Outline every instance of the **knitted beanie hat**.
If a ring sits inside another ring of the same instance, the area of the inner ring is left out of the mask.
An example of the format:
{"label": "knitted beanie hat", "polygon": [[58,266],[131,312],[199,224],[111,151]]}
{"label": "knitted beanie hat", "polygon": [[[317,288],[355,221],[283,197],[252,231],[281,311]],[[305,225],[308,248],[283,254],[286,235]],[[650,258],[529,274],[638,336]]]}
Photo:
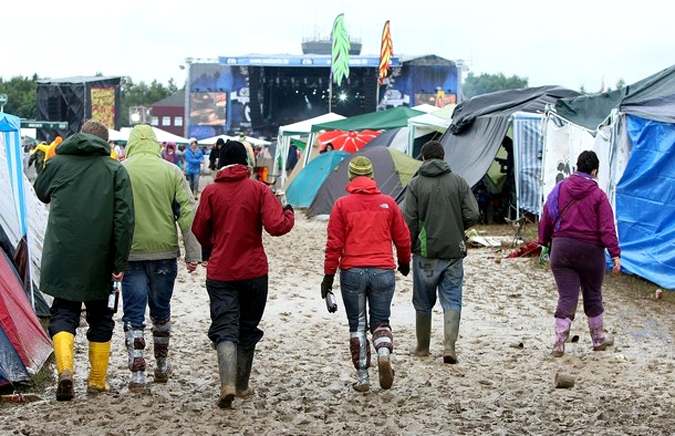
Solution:
{"label": "knitted beanie hat", "polygon": [[220,168],[226,166],[235,164],[248,165],[248,160],[247,151],[242,143],[235,141],[228,141],[222,148],[220,152],[218,166]]}
{"label": "knitted beanie hat", "polygon": [[350,181],[359,176],[365,176],[374,179],[374,172],[372,162],[367,157],[363,156],[356,156],[350,161],[348,171],[348,176]]}

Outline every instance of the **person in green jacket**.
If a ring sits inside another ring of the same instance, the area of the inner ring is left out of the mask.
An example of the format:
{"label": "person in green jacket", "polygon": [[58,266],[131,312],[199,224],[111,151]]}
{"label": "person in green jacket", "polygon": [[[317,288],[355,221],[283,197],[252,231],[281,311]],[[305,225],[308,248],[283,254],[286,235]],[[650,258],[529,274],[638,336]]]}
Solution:
{"label": "person in green jacket", "polygon": [[419,356],[429,356],[430,333],[433,307],[438,299],[444,312],[444,363],[457,364],[455,346],[458,335],[461,314],[464,272],[463,261],[467,254],[464,231],[478,222],[480,214],[477,202],[465,179],[452,171],[446,160],[443,145],[436,141],[428,141],[421,149],[423,162],[417,174],[406,187],[403,212],[411,234],[413,258],[413,305],[416,311],[416,332],[417,344],[413,348],[412,353]]}
{"label": "person in green jacket", "polygon": [[86,121],[81,132],[68,138],[56,148],[56,155],[48,161],[36,180],[34,185],[37,196],[42,202],[51,204],[42,253],[40,289],[53,297],[48,328],[53,341],[58,378],[56,397],[58,401],[68,401],[74,397],[73,381],[74,339],[80,320],[82,303],[86,308],[86,317],[89,327],[86,334],[89,342],[89,358],[91,366],[88,381],[88,392],[93,393],[109,390],[106,379],[111,340],[114,327],[113,312],[107,308],[108,295],[112,287],[112,281],[121,281],[126,267],[134,229],[134,204],[129,176],[123,166],[111,157],[108,142],[108,127],[97,121]]}
{"label": "person in green jacket", "polygon": [[177,271],[177,259],[180,255],[177,223],[183,237],[187,270],[192,273],[201,261],[201,248],[191,230],[196,208],[195,201],[187,181],[179,167],[162,158],[158,141],[150,125],[137,125],[132,129],[126,148],[126,157],[123,163],[131,178],[135,205],[135,231],[129,260],[122,284],[125,340],[128,353],[128,365],[132,374],[129,389],[133,392],[146,392],[146,363],[143,353],[145,346],[144,332],[146,307],[149,307],[155,358],[154,381],[158,383],[167,383],[171,370],[168,360],[169,342],[171,334],[171,302]]}

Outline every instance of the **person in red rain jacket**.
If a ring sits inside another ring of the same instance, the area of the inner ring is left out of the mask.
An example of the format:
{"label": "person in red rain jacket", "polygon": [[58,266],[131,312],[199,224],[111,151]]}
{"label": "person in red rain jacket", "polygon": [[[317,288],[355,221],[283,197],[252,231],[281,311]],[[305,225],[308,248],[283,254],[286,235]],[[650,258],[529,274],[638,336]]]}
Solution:
{"label": "person in red rain jacket", "polygon": [[399,271],[406,277],[410,270],[411,250],[410,232],[401,211],[393,198],[380,192],[375,181],[372,162],[364,156],[357,156],[350,161],[348,172],[350,182],[345,189],[351,194],[338,199],[331,213],[327,229],[328,235],[325,251],[324,276],[321,286],[322,297],[326,298],[327,293],[331,291],[336,271],[340,268],[340,285],[350,330],[350,353],[359,378],[353,386],[360,393],[370,389],[368,370],[370,363],[370,346],[365,330],[369,325],[378,359],[379,381],[383,390],[392,387],[394,373],[391,367],[390,355],[393,350],[393,336],[389,321],[392,301],[395,289],[395,264],[392,247],[392,241],[396,248]]}
{"label": "person in red rain jacket", "polygon": [[238,141],[230,141],[222,147],[219,164],[220,168],[213,183],[207,186],[203,191],[192,227],[193,232],[206,252],[210,252],[207,265],[207,290],[210,300],[211,324],[208,335],[217,350],[221,385],[220,396],[217,405],[222,408],[230,408],[235,396],[246,397],[252,392],[248,385],[255,346],[264,334],[258,327],[266,305],[268,290],[268,263],[262,240],[263,227],[271,236],[281,236],[290,232],[294,225],[294,212],[290,205],[283,207],[267,185],[250,178],[246,148]]}

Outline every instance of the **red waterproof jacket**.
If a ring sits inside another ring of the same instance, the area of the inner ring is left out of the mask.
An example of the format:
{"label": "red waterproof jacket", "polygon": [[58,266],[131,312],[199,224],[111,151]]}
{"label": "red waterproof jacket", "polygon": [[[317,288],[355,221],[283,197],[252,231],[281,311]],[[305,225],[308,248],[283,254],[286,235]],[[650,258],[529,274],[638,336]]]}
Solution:
{"label": "red waterproof jacket", "polygon": [[350,194],[337,200],[331,212],[327,230],[328,234],[325,255],[324,274],[335,274],[338,268],[344,270],[356,267],[370,267],[388,269],[396,268],[393,255],[392,241],[395,246],[399,263],[409,263],[411,258],[411,246],[410,233],[401,211],[393,198],[380,192],[374,180],[363,176],[355,178],[346,188]]}
{"label": "red waterproof jacket", "polygon": [[209,185],[203,190],[192,228],[193,232],[204,249],[211,251],[207,268],[207,279],[219,281],[235,281],[262,277],[268,273],[268,263],[262,240],[263,227],[271,236],[280,236],[289,232],[294,225],[294,213],[289,210],[284,211],[281,204],[269,188],[261,182],[250,178],[248,167],[236,164],[222,168],[216,175],[215,183]]}

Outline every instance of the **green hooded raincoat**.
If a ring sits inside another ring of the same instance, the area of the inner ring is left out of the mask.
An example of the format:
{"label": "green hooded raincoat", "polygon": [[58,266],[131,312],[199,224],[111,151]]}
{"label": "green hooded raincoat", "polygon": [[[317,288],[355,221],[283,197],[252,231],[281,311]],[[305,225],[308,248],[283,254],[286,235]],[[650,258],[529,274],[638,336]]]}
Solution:
{"label": "green hooded raincoat", "polygon": [[112,273],[125,270],[134,231],[134,207],[130,179],[122,164],[111,158],[108,144],[102,139],[93,135],[78,133],[68,138],[57,147],[55,156],[48,160],[35,182],[35,191],[40,200],[51,205],[42,254],[40,287],[42,291],[53,296],[72,301],[91,301],[105,299],[111,286]]}

